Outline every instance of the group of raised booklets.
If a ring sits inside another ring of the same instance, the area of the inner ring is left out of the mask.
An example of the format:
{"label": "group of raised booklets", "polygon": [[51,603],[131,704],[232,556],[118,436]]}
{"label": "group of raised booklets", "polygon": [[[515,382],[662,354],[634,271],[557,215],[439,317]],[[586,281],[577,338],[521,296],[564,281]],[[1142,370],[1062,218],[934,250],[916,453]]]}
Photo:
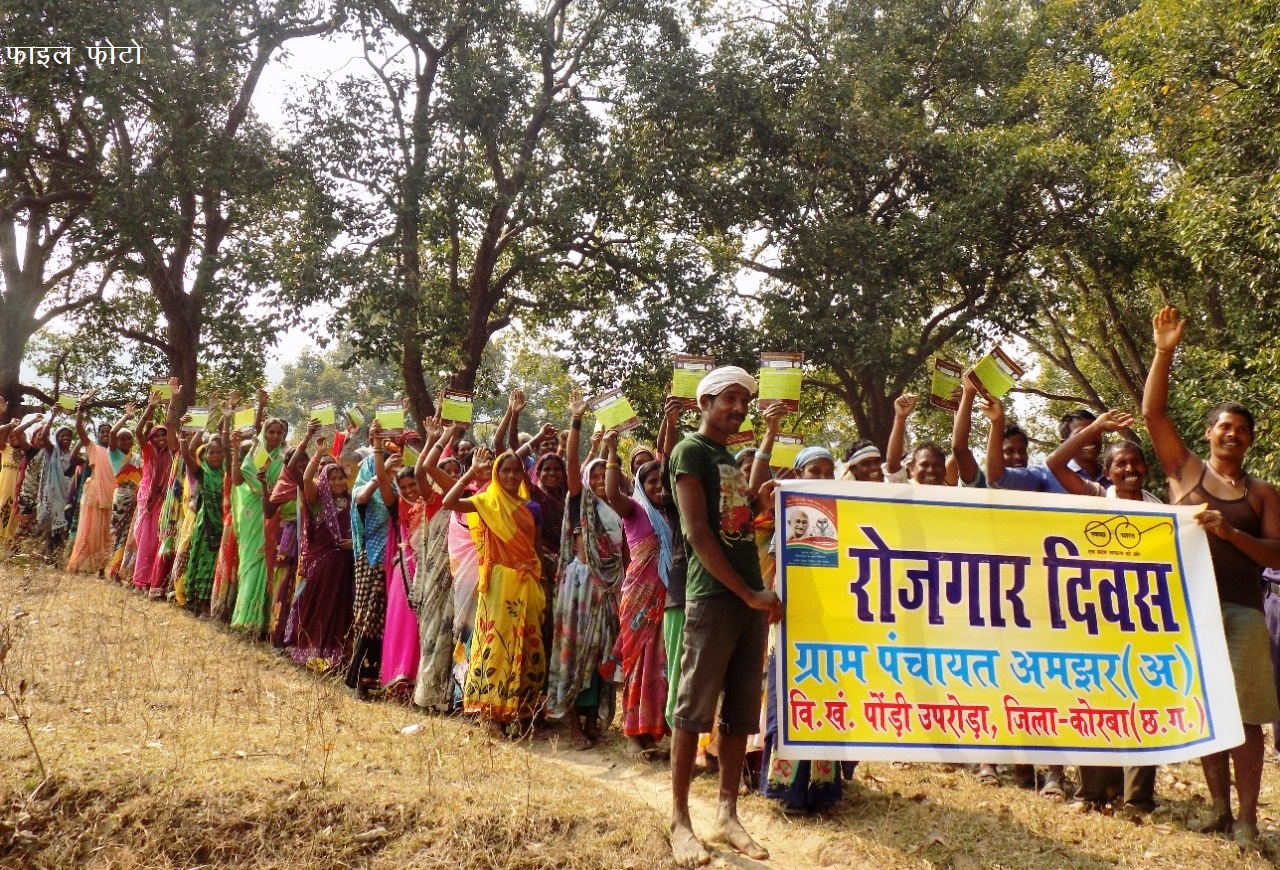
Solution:
{"label": "group of raised booklets", "polygon": [[[592,405],[574,392],[567,431],[545,424],[528,434],[520,431],[524,395],[514,390],[491,444],[475,443],[467,427],[438,416],[416,428],[317,417],[292,438],[284,421],[267,416],[267,393],[246,409],[235,394],[180,417],[177,380],[93,431],[85,417],[89,394],[40,415],[1,423],[0,532],[9,547],[43,550],[51,559],[70,546],[68,572],[96,575],[221,622],[284,651],[301,667],[339,675],[363,697],[386,696],[438,713],[460,712],[513,736],[551,720],[568,726],[575,749],[590,749],[616,724],[636,757],[672,762],[676,863],[705,864],[706,853],[692,833],[685,804],[696,753],[721,766],[722,834],[746,854],[763,854],[736,822],[735,788],[745,768],[764,794],[802,811],[838,802],[853,764],[773,758],[778,722],[766,625],[782,616],[774,581],[774,485],[786,477],[1008,488],[1146,501],[1147,453],[1138,442],[1112,437],[1135,422],[1128,413],[1075,411],[1061,419],[1060,442],[1043,464],[1028,464],[1028,435],[1005,421],[1003,404],[966,379],[957,398],[950,450],[932,442],[905,447],[915,396],[901,396],[886,449],[863,440],[840,452],[809,445],[778,463],[781,422],[795,407],[782,399],[761,403],[765,430],[737,453],[758,381],[739,367],[719,367],[700,373],[691,398],[668,398],[653,446],[635,443],[621,427],[581,428]],[[1207,458],[1191,453],[1165,413],[1170,365],[1185,325],[1171,308],[1154,317],[1156,347],[1141,413],[1175,502],[1203,505],[1247,740],[1233,753],[1240,810],[1232,814],[1228,753],[1204,760],[1215,815],[1205,827],[1256,843],[1256,804],[1263,762],[1262,723],[1280,720],[1264,607],[1263,568],[1280,566],[1280,504],[1272,487],[1245,474],[1242,463],[1253,440],[1253,418],[1236,403],[1217,406],[1206,422]],[[1049,796],[1141,815],[1155,808],[1154,768],[1080,768],[1073,785],[1059,767],[998,769],[986,763],[973,769],[983,783],[999,785],[1004,777]],[[969,445],[974,404],[990,423],[982,466]]]}

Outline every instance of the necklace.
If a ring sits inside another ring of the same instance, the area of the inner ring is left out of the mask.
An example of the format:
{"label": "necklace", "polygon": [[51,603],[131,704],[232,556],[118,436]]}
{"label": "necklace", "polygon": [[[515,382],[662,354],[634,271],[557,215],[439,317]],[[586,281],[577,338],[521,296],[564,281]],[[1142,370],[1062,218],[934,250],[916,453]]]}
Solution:
{"label": "necklace", "polygon": [[1214,466],[1212,460],[1206,462],[1207,467],[1218,477],[1228,483],[1231,487],[1236,488],[1242,486],[1247,473],[1238,480],[1222,473]]}

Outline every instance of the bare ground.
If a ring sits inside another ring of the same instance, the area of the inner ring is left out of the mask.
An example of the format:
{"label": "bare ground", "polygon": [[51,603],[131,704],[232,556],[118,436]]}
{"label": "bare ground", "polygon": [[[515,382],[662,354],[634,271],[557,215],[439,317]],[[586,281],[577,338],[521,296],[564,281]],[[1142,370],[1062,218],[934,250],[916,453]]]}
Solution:
{"label": "bare ground", "polygon": [[[661,867],[666,864],[667,771],[624,756],[619,737],[590,752],[575,752],[555,733],[516,743],[494,742],[464,720],[429,717],[392,703],[359,703],[331,679],[300,671],[268,650],[165,604],[155,604],[93,579],[25,567],[0,566],[0,617],[15,634],[0,673],[0,685],[16,699],[48,775],[42,774],[17,712],[6,697],[0,729],[0,867],[507,868]],[[1280,849],[1280,768],[1268,764],[1261,800],[1266,854],[1244,853],[1233,842],[1189,830],[1205,813],[1207,794],[1196,764],[1162,768],[1158,791],[1162,806],[1145,825],[1098,814],[1081,815],[1017,788],[983,788],[968,774],[920,763],[903,770],[877,763],[860,765],[857,783],[837,810],[821,816],[789,817],[758,796],[743,798],[743,819],[774,857],[763,865],[718,850],[715,865],[748,867],[987,868],[1265,868]],[[700,832],[710,830],[716,783],[704,776],[694,785],[694,821]]]}

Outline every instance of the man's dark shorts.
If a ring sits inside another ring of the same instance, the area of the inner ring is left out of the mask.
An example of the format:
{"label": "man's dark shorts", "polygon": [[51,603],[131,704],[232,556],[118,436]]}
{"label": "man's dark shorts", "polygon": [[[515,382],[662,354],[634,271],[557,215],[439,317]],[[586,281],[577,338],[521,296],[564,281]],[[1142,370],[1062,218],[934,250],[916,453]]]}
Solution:
{"label": "man's dark shorts", "polygon": [[720,732],[727,735],[749,735],[759,732],[762,695],[762,683],[768,635],[767,612],[752,609],[736,595],[729,593],[686,602],[683,657],[673,727],[697,733],[709,733],[715,720],[717,702],[723,692],[719,721]]}

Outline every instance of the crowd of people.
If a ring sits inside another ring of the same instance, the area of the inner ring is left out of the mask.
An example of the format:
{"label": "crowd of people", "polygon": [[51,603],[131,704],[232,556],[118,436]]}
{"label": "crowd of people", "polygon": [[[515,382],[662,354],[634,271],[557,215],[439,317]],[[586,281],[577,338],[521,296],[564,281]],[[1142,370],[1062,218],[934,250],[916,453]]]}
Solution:
{"label": "crowd of people", "polygon": [[[220,411],[216,433],[183,424],[177,380],[116,420],[90,428],[86,393],[65,425],[58,409],[16,420],[0,402],[0,541],[66,561],[69,573],[95,575],[272,645],[302,667],[339,676],[362,698],[387,697],[433,712],[469,715],[497,734],[516,736],[551,722],[567,728],[573,748],[589,751],[615,726],[636,758],[670,763],[673,795],[672,846],[677,865],[693,867],[710,860],[688,817],[688,788],[700,755],[720,772],[718,834],[753,859],[768,857],[737,820],[737,797],[744,777],[792,811],[815,811],[840,801],[854,764],[777,759],[778,720],[768,626],[782,617],[775,576],[774,486],[786,477],[1002,488],[1149,501],[1147,451],[1130,438],[1133,415],[1078,409],[1061,418],[1059,443],[1043,464],[1029,464],[1029,435],[1007,422],[1001,401],[982,398],[965,382],[949,445],[905,442],[915,396],[899,397],[889,443],[856,442],[841,454],[816,445],[803,448],[789,469],[771,468],[772,452],[787,407],[771,404],[759,445],[730,452],[758,385],[742,368],[720,367],[699,383],[697,431],[681,432],[684,400],[668,398],[654,445],[632,445],[616,430],[582,433],[589,404],[575,390],[565,433],[548,424],[522,434],[523,393],[513,391],[492,443],[476,443],[466,427],[436,418],[400,431],[327,427],[315,419],[292,441],[285,421],[267,416],[268,396],[260,390],[252,426],[233,426],[239,395],[208,402]],[[1280,629],[1280,609],[1262,571],[1280,567],[1280,506],[1274,488],[1243,470],[1255,425],[1249,410],[1232,402],[1217,406],[1206,421],[1207,457],[1192,453],[1166,414],[1169,372],[1185,323],[1168,307],[1154,317],[1155,354],[1140,411],[1174,503],[1207,505],[1198,516],[1208,534],[1246,738],[1243,746],[1202,760],[1214,813],[1206,828],[1257,845],[1257,802],[1264,757],[1262,724],[1280,719],[1265,610]],[[1155,807],[1155,769],[1080,767],[1073,795],[1062,767],[1015,766],[1006,773],[983,763],[972,770],[981,783],[997,786],[1007,777],[1046,796],[1141,816]],[[982,464],[970,445],[975,404],[990,425]],[[1233,764],[1239,812],[1230,805]]]}

